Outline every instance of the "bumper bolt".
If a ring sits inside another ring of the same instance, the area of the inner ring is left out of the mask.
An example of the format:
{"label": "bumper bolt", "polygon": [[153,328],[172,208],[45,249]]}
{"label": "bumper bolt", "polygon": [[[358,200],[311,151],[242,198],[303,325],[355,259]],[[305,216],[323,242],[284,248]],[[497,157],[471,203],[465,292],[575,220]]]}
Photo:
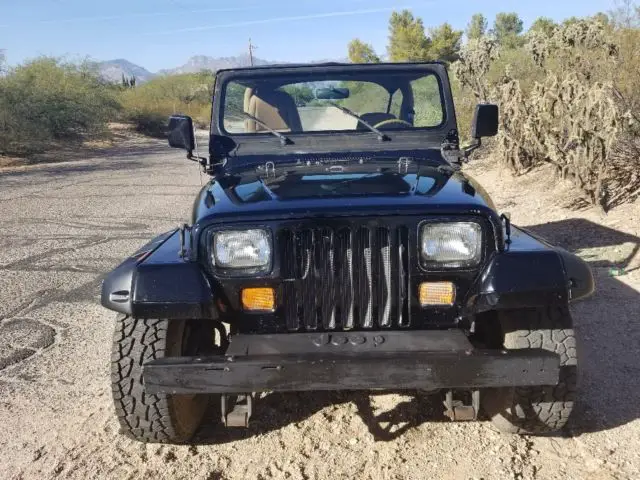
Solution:
{"label": "bumper bolt", "polygon": [[374,337],[374,343],[377,345],[383,344],[385,342],[385,338],[383,336],[379,335],[378,335]]}

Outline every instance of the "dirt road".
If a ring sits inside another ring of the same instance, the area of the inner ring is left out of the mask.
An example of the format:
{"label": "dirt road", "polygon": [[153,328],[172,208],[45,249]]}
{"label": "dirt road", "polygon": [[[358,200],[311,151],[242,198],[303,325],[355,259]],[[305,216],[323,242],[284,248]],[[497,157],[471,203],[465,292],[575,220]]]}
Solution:
{"label": "dirt road", "polygon": [[198,446],[143,445],[120,436],[112,410],[108,375],[113,316],[98,305],[98,290],[102,275],[153,235],[169,229],[188,218],[193,196],[201,181],[196,167],[179,153],[156,144],[85,161],[0,172],[0,479],[78,478],[297,479],[470,479],[474,478],[561,479],[640,478],[640,270],[616,278],[608,275],[608,266],[626,263],[628,271],[638,264],[640,205],[621,207],[606,218],[589,209],[577,212],[566,207],[564,186],[543,189],[535,182],[550,174],[545,170],[514,180],[486,162],[473,165],[471,171],[489,189],[500,207],[511,212],[513,220],[581,253],[595,268],[599,289],[596,297],[574,308],[581,348],[582,374],[581,400],[571,426],[563,435],[546,438],[508,436],[494,432],[489,423],[451,424],[442,417],[441,398],[398,394],[334,393],[273,394],[261,399],[252,427],[247,431],[226,431],[217,429],[215,404],[197,438]]}

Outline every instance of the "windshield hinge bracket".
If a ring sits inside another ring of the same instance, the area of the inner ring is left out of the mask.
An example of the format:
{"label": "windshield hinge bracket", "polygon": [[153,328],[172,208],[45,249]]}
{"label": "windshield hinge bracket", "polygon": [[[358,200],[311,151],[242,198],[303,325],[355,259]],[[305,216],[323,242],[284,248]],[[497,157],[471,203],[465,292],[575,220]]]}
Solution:
{"label": "windshield hinge bracket", "polygon": [[274,162],[270,161],[265,163],[265,167],[266,178],[271,178],[269,177],[275,178],[276,174],[275,173],[275,166]]}
{"label": "windshield hinge bracket", "polygon": [[407,174],[412,160],[410,157],[400,157],[398,161],[398,172],[402,174]]}
{"label": "windshield hinge bracket", "polygon": [[[184,259],[190,254],[191,248],[191,227],[186,224],[182,224],[179,228],[179,240],[180,246],[178,254],[180,258]],[[187,231],[189,234],[189,246],[186,245],[186,238]]]}
{"label": "windshield hinge bracket", "polygon": [[511,226],[510,213],[504,212],[500,217],[504,225],[505,243],[507,245],[511,244]]}

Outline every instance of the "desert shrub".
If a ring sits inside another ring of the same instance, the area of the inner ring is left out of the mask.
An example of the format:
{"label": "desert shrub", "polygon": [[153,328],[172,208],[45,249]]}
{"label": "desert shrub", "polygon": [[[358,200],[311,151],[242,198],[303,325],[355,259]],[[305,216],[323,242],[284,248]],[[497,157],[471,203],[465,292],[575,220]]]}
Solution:
{"label": "desert shrub", "polygon": [[173,114],[179,113],[189,115],[194,118],[194,123],[200,127],[206,127],[209,123],[214,76],[210,71],[192,74],[186,74],[158,77],[144,84],[128,89],[123,90],[120,95],[124,120],[133,122],[137,130],[143,133],[155,136],[160,136],[164,135],[168,117]]}
{"label": "desert shrub", "polygon": [[413,91],[415,115],[415,126],[420,127],[431,127],[439,125],[442,122],[444,113],[439,85],[436,76],[427,76],[418,79],[411,82],[411,87]]}
{"label": "desert shrub", "polygon": [[[389,94],[385,88],[380,85],[374,83],[357,81],[346,81],[341,85],[350,91],[350,95],[347,99],[337,102],[357,113],[378,112],[386,112],[389,98]],[[401,93],[397,92],[394,95],[396,102],[392,105],[399,111],[399,99],[401,99]]]}
{"label": "desert shrub", "polygon": [[486,77],[493,63],[499,56],[499,46],[496,40],[487,36],[469,40],[461,49],[459,60],[453,64],[451,69],[454,76],[459,81],[462,88],[467,89],[473,94],[478,101],[487,101],[491,95],[491,86]]}
{"label": "desert shrub", "polygon": [[638,53],[638,45],[640,45],[640,28],[632,29],[621,29],[614,32],[614,41],[617,48],[617,55],[618,61],[615,69],[609,71],[615,86],[621,94],[622,99],[626,104],[627,109],[632,112],[637,118],[640,113],[640,74],[640,56]]}
{"label": "desert shrub", "polygon": [[107,122],[114,117],[119,108],[115,90],[100,80],[97,74],[87,66],[65,63],[57,59],[43,57],[9,70],[0,79],[0,153],[25,154],[43,150],[54,141],[79,137],[88,134],[98,134],[104,132]]}
{"label": "desert shrub", "polygon": [[477,102],[475,96],[466,91],[457,77],[458,76],[451,74],[451,86],[454,99],[456,115],[460,137],[463,144],[470,142],[470,135],[473,116]]}
{"label": "desert shrub", "polygon": [[461,60],[454,67],[454,72],[462,87],[462,96],[471,94],[479,101],[495,101],[501,106],[501,127],[493,152],[500,161],[516,173],[524,173],[541,162],[551,163],[562,176],[572,180],[583,198],[605,209],[625,198],[631,201],[640,190],[638,147],[638,116],[637,61],[633,53],[633,42],[638,39],[637,31],[620,31],[596,19],[577,19],[555,28],[549,35],[534,31],[528,33],[524,46],[504,51],[496,50],[491,39],[469,42],[461,53]]}

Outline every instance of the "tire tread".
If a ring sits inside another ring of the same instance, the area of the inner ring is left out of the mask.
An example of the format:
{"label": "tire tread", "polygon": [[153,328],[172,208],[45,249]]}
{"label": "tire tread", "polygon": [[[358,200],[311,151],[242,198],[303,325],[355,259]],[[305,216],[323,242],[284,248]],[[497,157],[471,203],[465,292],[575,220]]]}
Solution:
{"label": "tire tread", "polygon": [[169,321],[156,319],[135,319],[128,316],[119,315],[116,320],[111,360],[111,379],[112,393],[116,414],[120,424],[122,433],[134,439],[145,442],[172,443],[182,443],[188,441],[193,432],[181,425],[175,411],[171,396],[166,394],[147,394],[143,383],[142,366],[149,361],[167,356]]}
{"label": "tire tread", "polygon": [[500,408],[495,408],[491,420],[500,430],[518,434],[540,434],[558,431],[566,425],[572,411],[577,388],[577,357],[576,344],[569,307],[551,307],[544,309],[508,311],[499,316],[504,334],[504,348],[509,349],[544,349],[558,354],[560,358],[560,379],[556,386],[520,387],[500,391],[502,401]]}

